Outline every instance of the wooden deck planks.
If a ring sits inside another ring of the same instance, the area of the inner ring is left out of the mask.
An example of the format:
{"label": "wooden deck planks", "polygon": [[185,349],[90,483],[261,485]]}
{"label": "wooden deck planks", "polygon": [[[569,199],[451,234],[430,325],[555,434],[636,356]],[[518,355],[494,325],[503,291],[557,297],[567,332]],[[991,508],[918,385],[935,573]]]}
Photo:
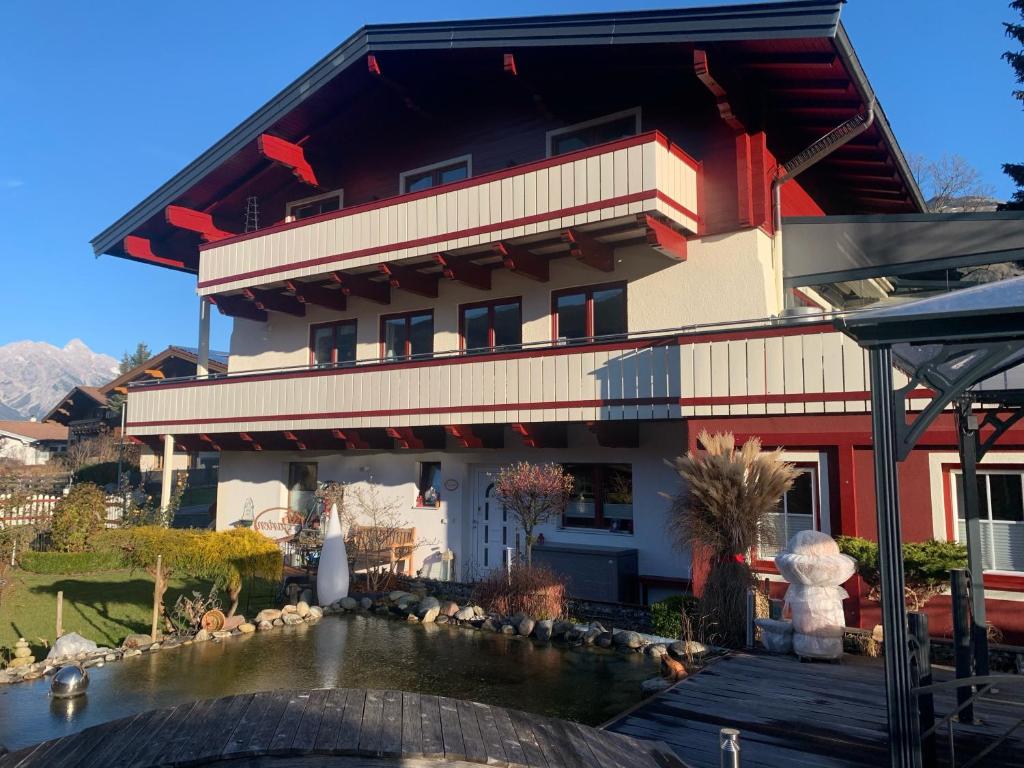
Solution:
{"label": "wooden deck planks", "polygon": [[509,768],[673,768],[660,751],[626,737],[563,721],[450,698],[393,691],[347,689],[318,689],[310,691],[286,690],[230,696],[147,712],[43,743],[0,758],[0,768],[142,768],[199,766],[229,761],[238,767],[262,765],[284,756],[304,760],[316,756],[342,755],[361,765],[392,765],[425,766],[433,764],[505,766]]}

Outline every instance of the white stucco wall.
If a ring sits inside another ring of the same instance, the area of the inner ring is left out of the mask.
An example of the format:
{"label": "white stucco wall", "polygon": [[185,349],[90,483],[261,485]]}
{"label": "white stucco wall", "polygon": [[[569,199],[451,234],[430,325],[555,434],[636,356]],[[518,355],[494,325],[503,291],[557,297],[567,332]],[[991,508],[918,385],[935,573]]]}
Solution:
{"label": "white stucco wall", "polygon": [[309,325],[340,319],[357,318],[358,359],[378,358],[380,315],[432,308],[434,312],[434,351],[458,350],[458,306],[465,303],[509,297],[522,297],[523,343],[548,341],[551,337],[551,293],[560,289],[612,282],[627,281],[628,329],[634,332],[672,328],[695,324],[766,317],[779,311],[774,297],[770,238],[758,228],[741,232],[689,241],[687,261],[678,263],[641,244],[618,249],[614,273],[605,273],[586,267],[567,257],[551,262],[551,281],[542,284],[499,268],[492,273],[492,291],[484,292],[453,281],[441,280],[438,299],[428,299],[400,290],[392,290],[392,304],[385,306],[350,296],[347,311],[341,313],[314,306],[307,307],[307,316],[300,318],[272,311],[266,323],[235,319],[231,342],[230,368],[232,372],[309,365]]}
{"label": "white stucco wall", "polygon": [[[506,435],[505,449],[488,451],[452,450],[330,453],[316,452],[224,452],[221,458],[216,527],[223,529],[243,518],[248,504],[255,515],[266,509],[287,506],[287,463],[294,461],[318,461],[318,479],[356,484],[372,482],[380,486],[381,496],[396,499],[407,527],[416,526],[417,537],[428,542],[416,552],[414,569],[433,562],[428,575],[440,574],[439,558],[446,548],[455,552],[457,573],[465,573],[473,551],[472,511],[476,500],[472,471],[477,467],[496,467],[522,459],[538,462],[629,462],[633,466],[634,532],[630,534],[578,529],[562,529],[556,522],[539,529],[546,541],[637,548],[641,574],[688,578],[690,556],[676,552],[664,534],[668,502],[659,494],[675,492],[679,487],[678,475],[663,462],[685,451],[685,430],[680,424],[641,424],[639,448],[602,448],[583,426],[570,427],[568,449],[524,449],[515,437]],[[442,485],[451,479],[459,483],[456,491],[442,490],[440,509],[415,508],[417,463],[421,461],[441,461]]]}
{"label": "white stucco wall", "polygon": [[0,458],[7,459],[30,466],[47,464],[53,454],[39,444],[28,440],[21,440],[12,436],[0,435]]}

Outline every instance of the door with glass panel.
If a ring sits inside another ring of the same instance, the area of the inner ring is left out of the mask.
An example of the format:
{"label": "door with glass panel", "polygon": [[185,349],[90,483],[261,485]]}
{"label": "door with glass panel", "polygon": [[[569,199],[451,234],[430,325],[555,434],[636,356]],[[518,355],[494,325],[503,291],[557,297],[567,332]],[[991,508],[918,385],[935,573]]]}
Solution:
{"label": "door with glass panel", "polygon": [[494,467],[477,467],[474,471],[474,484],[472,526],[472,559],[467,569],[472,579],[481,579],[494,568],[507,566],[507,558],[520,550],[520,533],[508,511],[493,495],[498,469]]}

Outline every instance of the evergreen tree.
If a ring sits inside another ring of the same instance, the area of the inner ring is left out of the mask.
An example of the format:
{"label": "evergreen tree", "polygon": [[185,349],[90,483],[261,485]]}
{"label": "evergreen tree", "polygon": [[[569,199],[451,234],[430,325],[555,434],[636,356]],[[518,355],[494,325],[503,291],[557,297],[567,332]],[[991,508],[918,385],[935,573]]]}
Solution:
{"label": "evergreen tree", "polygon": [[[1012,0],[1008,5],[1020,13],[1022,23],[1004,22],[1007,36],[1021,46],[1020,50],[1014,51],[1006,51],[1002,57],[1008,62],[1014,71],[1017,83],[1024,86],[1024,0]],[[1018,188],[1011,200],[1010,205],[1015,208],[1024,208],[1024,163],[1007,163],[1003,165],[1003,171],[1010,176]],[[1013,91],[1014,97],[1024,105],[1024,87]]]}
{"label": "evergreen tree", "polygon": [[147,344],[143,342],[139,342],[136,347],[135,351],[131,353],[125,352],[122,357],[119,366],[120,373],[124,374],[143,363],[153,356]]}

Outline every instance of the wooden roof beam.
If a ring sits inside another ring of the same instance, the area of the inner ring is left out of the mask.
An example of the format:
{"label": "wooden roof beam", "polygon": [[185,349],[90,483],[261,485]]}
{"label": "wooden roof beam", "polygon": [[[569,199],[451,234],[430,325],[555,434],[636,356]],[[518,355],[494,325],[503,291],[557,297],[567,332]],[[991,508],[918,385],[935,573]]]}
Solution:
{"label": "wooden roof beam", "polygon": [[612,272],[614,268],[614,250],[610,245],[597,241],[593,236],[574,228],[569,228],[562,234],[562,238],[569,246],[570,255],[582,263],[595,269],[606,272]]}
{"label": "wooden roof beam", "polygon": [[295,297],[272,291],[254,288],[244,288],[241,294],[254,303],[257,308],[266,311],[274,311],[292,315],[298,317],[304,317],[306,312],[305,304],[300,301]]}
{"label": "wooden roof beam", "polygon": [[183,230],[195,232],[201,235],[204,242],[212,242],[234,236],[236,234],[216,227],[210,214],[188,208],[183,206],[170,205],[165,208],[165,220],[170,225]]}
{"label": "wooden roof beam", "polygon": [[268,318],[267,312],[258,308],[251,302],[242,296],[217,294],[208,297],[215,305],[222,314],[235,318],[241,318],[261,322],[266,322]]}
{"label": "wooden roof beam", "polygon": [[719,116],[730,128],[738,133],[746,131],[745,126],[736,114],[729,100],[726,90],[715,78],[710,72],[707,53],[699,49],[693,49],[693,70],[697,77],[715,99]]}
{"label": "wooden roof beam", "polygon": [[504,447],[503,425],[498,424],[494,425],[448,425],[444,428],[446,433],[459,445],[464,448],[478,448],[499,449]]}
{"label": "wooden roof beam", "polygon": [[283,437],[290,442],[300,451],[305,451],[307,447],[305,443],[291,431],[283,431]]}
{"label": "wooden roof beam", "polygon": [[347,449],[367,449],[371,446],[361,438],[357,430],[347,429],[332,429],[332,436],[343,443]]}
{"label": "wooden roof beam", "polygon": [[563,423],[516,423],[512,425],[512,430],[521,436],[525,446],[535,448],[567,448],[567,425]]}
{"label": "wooden roof beam", "polygon": [[434,255],[434,261],[442,267],[442,273],[447,279],[461,282],[479,290],[489,291],[491,287],[491,270],[466,259],[458,259],[444,253]]}
{"label": "wooden roof beam", "polygon": [[437,298],[439,278],[436,274],[426,274],[410,267],[393,263],[383,263],[378,265],[379,271],[388,277],[388,283],[392,289],[401,289],[428,298]]}
{"label": "wooden roof beam", "polygon": [[502,265],[511,271],[540,282],[548,282],[550,278],[550,263],[548,258],[534,254],[523,247],[499,241],[494,247],[496,252],[502,259]]}
{"label": "wooden roof beam", "polygon": [[390,291],[390,284],[386,281],[373,281],[364,275],[339,272],[333,272],[330,279],[338,284],[341,291],[347,296],[354,296],[385,305],[390,304],[391,300]]}
{"label": "wooden roof beam", "polygon": [[297,300],[303,304],[312,304],[338,311],[345,311],[347,307],[347,297],[342,291],[328,289],[322,285],[294,280],[287,280],[284,284],[294,295]]}
{"label": "wooden roof beam", "polygon": [[213,450],[217,451],[221,451],[220,445],[211,437],[207,434],[200,434],[199,437],[201,441],[209,445]]}
{"label": "wooden roof beam", "polygon": [[252,437],[249,433],[241,432],[239,435],[242,441],[249,445],[253,450],[258,452],[263,450],[261,444]]}
{"label": "wooden roof beam", "polygon": [[313,169],[306,159],[302,146],[269,134],[261,134],[256,141],[259,153],[269,160],[280,164],[292,170],[293,174],[302,182],[318,189],[320,185]]}
{"label": "wooden roof beam", "polygon": [[154,253],[149,239],[133,235],[124,237],[123,246],[126,254],[133,258],[160,265],[183,269],[189,269],[183,261],[160,256]]}
{"label": "wooden roof beam", "polygon": [[673,229],[669,225],[649,214],[641,214],[638,218],[642,224],[646,227],[648,244],[655,250],[676,261],[685,261],[687,257],[687,240],[684,235]]}
{"label": "wooden roof beam", "polygon": [[603,447],[622,448],[635,448],[639,446],[639,426],[637,421],[600,421],[598,422],[587,422],[587,427],[595,436],[599,445]]}

